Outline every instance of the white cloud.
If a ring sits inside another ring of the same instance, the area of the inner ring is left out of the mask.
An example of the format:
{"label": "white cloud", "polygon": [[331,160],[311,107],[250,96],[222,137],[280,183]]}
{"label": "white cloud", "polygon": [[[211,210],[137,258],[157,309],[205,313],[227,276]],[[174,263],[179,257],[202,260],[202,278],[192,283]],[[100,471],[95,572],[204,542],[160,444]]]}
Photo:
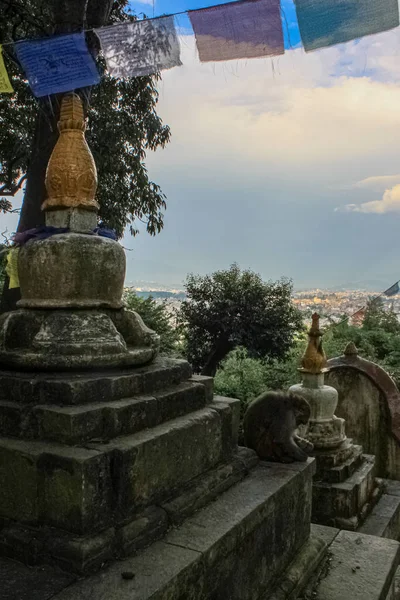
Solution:
{"label": "white cloud", "polygon": [[383,189],[387,189],[395,185],[400,182],[400,174],[393,175],[373,176],[369,177],[355,183],[352,187],[362,189],[373,189],[379,191]]}
{"label": "white cloud", "polygon": [[400,212],[400,184],[398,184],[393,187],[385,191],[381,200],[371,201],[359,204],[349,204],[345,206],[343,210],[350,212],[370,213],[381,214],[397,212]]}
{"label": "white cloud", "polygon": [[[150,165],[156,162],[166,168],[192,169],[196,172],[218,169],[221,173],[237,173],[237,164],[249,170],[249,175],[274,170],[278,177],[291,175],[300,180],[324,180],[325,186],[338,185],[354,176],[353,166],[357,165],[359,175],[368,177],[371,161],[384,163],[384,157],[396,155],[398,150],[398,129],[400,125],[400,68],[385,67],[388,56],[397,52],[398,34],[394,37],[389,33],[389,38],[374,36],[355,45],[349,44],[306,55],[302,49],[290,51],[280,58],[234,61],[226,63],[199,64],[192,35],[182,38],[182,55],[183,67],[164,72],[161,86],[159,111],[164,120],[171,126],[172,140],[159,160],[150,158]],[[380,78],[342,75],[349,69],[343,63],[344,48],[353,53],[353,70],[360,72],[371,63],[379,70]],[[363,174],[359,164],[366,166]]]}

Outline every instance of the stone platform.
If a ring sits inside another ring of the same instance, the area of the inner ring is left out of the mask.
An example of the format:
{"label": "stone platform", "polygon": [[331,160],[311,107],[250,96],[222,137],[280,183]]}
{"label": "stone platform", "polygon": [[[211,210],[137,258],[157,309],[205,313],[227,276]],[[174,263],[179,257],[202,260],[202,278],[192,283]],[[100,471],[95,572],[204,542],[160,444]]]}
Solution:
{"label": "stone platform", "polygon": [[330,481],[315,479],[313,486],[313,513],[312,518],[313,522],[355,531],[362,523],[378,500],[382,492],[382,488],[375,476],[375,456],[362,455],[360,451],[356,461],[349,463],[345,460],[340,466],[330,469]]}
{"label": "stone platform", "polygon": [[299,596],[294,596],[293,599],[304,600],[314,599],[319,600],[397,600],[396,591],[396,572],[400,559],[400,544],[396,541],[376,537],[355,532],[341,531],[337,529],[313,525],[311,532],[312,537],[324,540],[328,545],[328,551],[325,559],[314,573],[304,592]]}
{"label": "stone platform", "polygon": [[170,524],[179,522],[245,476],[258,460],[253,452],[246,449],[238,450],[237,437],[240,403],[236,400],[214,397],[211,378],[191,377],[191,368],[185,361],[159,359],[150,366],[127,371],[61,376],[35,375],[1,372],[0,378],[0,512],[4,525],[0,537],[0,548],[6,555],[32,563],[55,560],[65,569],[83,573],[97,568],[106,561],[142,547],[164,534]]}
{"label": "stone platform", "polygon": [[396,540],[400,540],[400,482],[395,480],[384,480],[380,483],[382,483],[383,494],[367,518],[358,531],[367,534]]}
{"label": "stone platform", "polygon": [[[36,596],[42,600],[86,600],[90,597],[99,600],[172,600],[260,600],[268,597],[286,569],[308,542],[310,530],[311,492],[314,462],[311,458],[306,464],[281,465],[272,463],[260,463],[246,477],[178,526],[172,527],[163,538],[135,555],[116,562],[99,572],[74,583],[74,576],[55,571],[51,581],[53,592]],[[40,575],[39,567],[28,571],[27,586],[50,586],[49,580]],[[9,589],[7,600],[20,600],[22,596],[13,595],[13,587],[7,587],[7,577],[13,578],[14,568],[3,568],[0,589]],[[18,566],[21,579],[18,583],[20,591],[23,586],[22,567]],[[320,559],[321,543],[316,553]],[[35,571],[38,575],[37,585],[34,576]]]}

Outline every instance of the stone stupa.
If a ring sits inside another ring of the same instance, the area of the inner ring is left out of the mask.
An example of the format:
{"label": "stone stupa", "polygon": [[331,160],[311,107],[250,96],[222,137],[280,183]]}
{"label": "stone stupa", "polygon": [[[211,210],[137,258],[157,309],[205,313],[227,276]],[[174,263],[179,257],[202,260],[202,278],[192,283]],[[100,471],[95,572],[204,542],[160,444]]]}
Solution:
{"label": "stone stupa", "polygon": [[311,327],[308,334],[309,340],[306,350],[301,362],[302,383],[291,386],[289,390],[304,397],[311,406],[311,415],[307,429],[303,434],[314,446],[314,455],[316,459],[316,472],[313,485],[313,522],[331,525],[347,529],[356,529],[368,513],[380,493],[380,488],[376,484],[374,463],[376,457],[364,454],[361,446],[353,444],[351,439],[346,437],[345,428],[345,420],[334,415],[338,402],[338,393],[335,388],[324,384],[324,377],[327,370],[327,360],[322,345],[322,333],[319,326],[319,315],[313,314]]}
{"label": "stone stupa", "polygon": [[0,317],[0,364],[25,369],[60,370],[141,365],[150,362],[158,353],[159,337],[145,326],[138,314],[124,309],[122,299],[125,271],[125,254],[120,244],[115,240],[96,234],[98,205],[95,199],[97,184],[96,166],[84,136],[85,124],[81,98],[74,93],[63,97],[58,127],[60,134],[48,165],[45,182],[48,196],[43,204],[46,226],[68,231],[42,239],[28,241],[19,249],[18,270],[21,293],[18,309]]}

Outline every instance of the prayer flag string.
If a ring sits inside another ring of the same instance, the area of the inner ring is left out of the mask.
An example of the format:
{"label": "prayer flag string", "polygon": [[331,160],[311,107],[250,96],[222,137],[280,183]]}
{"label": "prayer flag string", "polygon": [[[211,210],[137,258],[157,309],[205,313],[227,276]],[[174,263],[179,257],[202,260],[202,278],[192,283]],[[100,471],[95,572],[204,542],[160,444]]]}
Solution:
{"label": "prayer flag string", "polygon": [[[281,0],[238,0],[195,10],[181,11],[174,14],[127,22],[95,29],[90,29],[74,34],[54,36],[47,38],[4,43],[3,47],[13,45],[18,59],[26,75],[34,94],[39,97],[73,90],[94,85],[101,80],[95,62],[86,44],[85,33],[91,31],[98,36],[109,73],[115,77],[130,77],[146,75],[181,65],[179,43],[174,24],[174,15],[188,14],[194,30],[200,61],[207,62],[280,55],[284,53]],[[388,30],[399,25],[398,0],[295,0],[301,38],[306,52],[359,38],[368,35]],[[13,89],[6,70],[0,45],[0,92],[12,93]]]}

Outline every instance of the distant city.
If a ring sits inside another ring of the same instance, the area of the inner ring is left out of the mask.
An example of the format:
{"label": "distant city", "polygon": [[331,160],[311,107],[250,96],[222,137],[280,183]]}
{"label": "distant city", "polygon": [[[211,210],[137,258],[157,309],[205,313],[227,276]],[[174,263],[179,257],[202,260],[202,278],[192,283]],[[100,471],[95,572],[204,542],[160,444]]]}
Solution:
{"label": "distant city", "polygon": [[[331,289],[327,290],[317,288],[313,289],[294,291],[293,296],[293,302],[303,314],[305,318],[309,318],[314,311],[318,312],[321,316],[321,326],[334,322],[338,322],[344,315],[349,317],[361,309],[367,304],[368,300],[381,294],[382,290],[376,292],[363,290],[343,290],[335,291]],[[174,313],[186,296],[184,290],[177,287],[170,287],[143,282],[132,284],[130,288],[135,290],[138,295],[145,298],[151,296],[157,301],[165,303],[169,312]],[[386,308],[400,315],[400,294],[388,298],[382,295],[382,300]]]}

